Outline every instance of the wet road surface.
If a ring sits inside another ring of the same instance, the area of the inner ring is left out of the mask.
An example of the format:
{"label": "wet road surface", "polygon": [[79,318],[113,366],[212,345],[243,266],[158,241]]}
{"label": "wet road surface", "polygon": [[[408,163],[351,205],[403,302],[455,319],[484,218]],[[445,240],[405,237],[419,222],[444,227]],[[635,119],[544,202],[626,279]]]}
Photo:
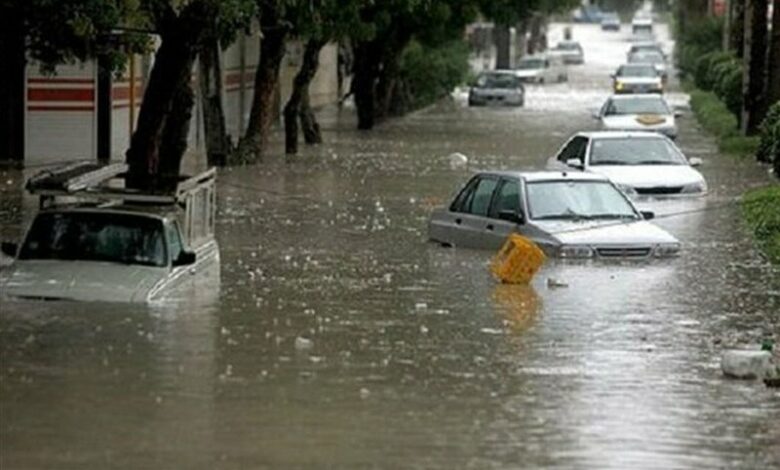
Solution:
{"label": "wet road surface", "polygon": [[[526,109],[468,109],[460,96],[367,133],[355,132],[350,110],[325,116],[326,144],[291,160],[271,156],[263,164],[221,172],[218,235],[222,253],[221,286],[203,286],[167,303],[145,307],[99,304],[4,302],[0,308],[0,468],[542,468],[770,468],[780,466],[780,394],[758,383],[725,380],[718,369],[721,350],[780,336],[780,272],[760,260],[733,200],[747,188],[771,184],[765,170],[750,161],[721,156],[690,115],[682,119],[679,143],[687,155],[702,157],[711,192],[703,199],[642,204],[660,214],[702,209],[689,215],[658,218],[658,223],[683,241],[679,259],[633,263],[549,262],[530,286],[499,285],[488,275],[489,252],[439,248],[426,242],[427,215],[477,169],[541,168],[569,134],[596,125],[589,112],[609,94],[609,74],[628,50],[627,33],[605,34],[593,26],[576,26],[574,33],[586,49],[586,66],[572,68],[570,83],[530,88]],[[34,205],[18,196],[21,176],[8,171],[3,176],[2,237],[18,236]],[[450,169],[447,156],[456,150],[471,157],[467,169]],[[547,278],[564,281],[569,287],[548,287]],[[669,99],[683,105],[687,97],[673,92]]]}

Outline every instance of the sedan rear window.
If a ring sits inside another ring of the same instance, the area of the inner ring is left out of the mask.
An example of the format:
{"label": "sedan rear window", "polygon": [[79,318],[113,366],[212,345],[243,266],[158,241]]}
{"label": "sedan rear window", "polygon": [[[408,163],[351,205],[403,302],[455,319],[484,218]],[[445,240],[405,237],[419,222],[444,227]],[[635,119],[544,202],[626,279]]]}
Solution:
{"label": "sedan rear window", "polygon": [[85,212],[64,212],[62,213],[42,213],[37,216],[21,249],[18,259],[47,259],[97,261],[154,266],[167,266],[162,220],[153,218],[128,214]]}

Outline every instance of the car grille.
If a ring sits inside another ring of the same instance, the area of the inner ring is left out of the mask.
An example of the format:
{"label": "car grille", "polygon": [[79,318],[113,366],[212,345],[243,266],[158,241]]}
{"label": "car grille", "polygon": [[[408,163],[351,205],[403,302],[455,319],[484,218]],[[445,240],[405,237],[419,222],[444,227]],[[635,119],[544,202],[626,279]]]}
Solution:
{"label": "car grille", "polygon": [[596,249],[596,251],[600,257],[613,258],[631,258],[646,257],[650,255],[651,249],[650,247],[601,247]]}
{"label": "car grille", "polygon": [[665,195],[678,194],[682,192],[683,187],[647,187],[643,188],[635,188],[636,192],[641,195]]}

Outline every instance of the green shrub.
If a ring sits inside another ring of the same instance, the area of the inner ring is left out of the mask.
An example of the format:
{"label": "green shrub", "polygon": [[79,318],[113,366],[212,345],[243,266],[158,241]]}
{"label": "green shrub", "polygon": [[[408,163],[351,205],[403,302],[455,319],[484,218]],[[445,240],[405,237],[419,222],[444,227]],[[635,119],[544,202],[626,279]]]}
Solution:
{"label": "green shrub", "polygon": [[703,55],[715,51],[720,50],[722,43],[724,21],[720,18],[708,17],[701,20],[686,24],[686,29],[684,33],[677,31],[678,47],[678,67],[683,76],[694,76],[697,60]]}
{"label": "green shrub", "polygon": [[775,163],[775,174],[780,178],[780,172],[776,171],[780,163],[780,157],[777,156],[780,154],[780,101],[771,106],[765,118],[760,127],[760,143],[755,155],[759,161]]}
{"label": "green shrub", "polygon": [[694,79],[697,86],[701,89],[708,91],[713,89],[718,83],[720,76],[714,71],[723,64],[734,60],[734,56],[727,52],[717,51],[702,55],[696,61]]}
{"label": "green shrub", "polygon": [[715,77],[713,90],[716,94],[725,104],[728,109],[739,120],[742,110],[743,97],[742,88],[743,69],[741,63],[733,56],[730,60],[716,64],[712,68],[711,75]]}
{"label": "green shrub", "polygon": [[731,113],[723,102],[719,100],[714,93],[696,90],[691,93],[690,101],[691,107],[696,114],[699,121],[704,128],[718,137],[723,138],[736,135],[737,131],[737,121],[735,116]]}
{"label": "green shrub", "polygon": [[758,245],[771,261],[775,263],[780,263],[780,185],[777,185],[750,191],[745,194],[742,203],[742,210],[746,223],[753,233]]}
{"label": "green shrub", "polygon": [[741,157],[748,157],[754,155],[759,145],[759,137],[748,137],[737,135],[732,135],[720,139],[718,147],[722,153]]}

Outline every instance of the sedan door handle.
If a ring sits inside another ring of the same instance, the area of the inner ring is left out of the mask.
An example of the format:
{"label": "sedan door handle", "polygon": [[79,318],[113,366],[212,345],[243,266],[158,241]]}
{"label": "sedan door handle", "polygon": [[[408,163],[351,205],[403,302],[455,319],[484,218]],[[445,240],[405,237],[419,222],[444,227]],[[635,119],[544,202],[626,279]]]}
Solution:
{"label": "sedan door handle", "polygon": [[492,231],[494,230],[494,225],[492,224],[488,224],[486,227],[487,230]]}

